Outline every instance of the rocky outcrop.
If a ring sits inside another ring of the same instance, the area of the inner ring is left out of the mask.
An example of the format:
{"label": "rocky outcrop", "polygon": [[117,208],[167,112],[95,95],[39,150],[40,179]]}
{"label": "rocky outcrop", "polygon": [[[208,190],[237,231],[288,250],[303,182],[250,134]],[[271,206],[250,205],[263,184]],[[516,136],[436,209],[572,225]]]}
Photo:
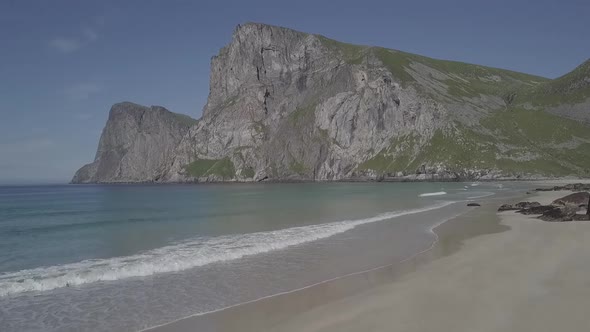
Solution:
{"label": "rocky outcrop", "polygon": [[[504,204],[500,206],[498,210],[499,212],[508,211],[514,211],[526,215],[538,215],[538,218],[545,221],[553,222],[557,222],[590,220],[590,213],[582,214],[586,207],[586,203],[590,198],[590,194],[586,192],[576,192],[553,201],[550,205],[542,205],[538,202],[521,202],[514,204]],[[572,188],[580,188],[586,186],[579,184],[570,184],[563,187]]]}
{"label": "rocky outcrop", "polygon": [[542,205],[538,202],[518,202],[520,203],[512,204],[504,204],[500,206],[498,210],[499,212],[506,211],[512,211],[523,210],[538,207]]}
{"label": "rocky outcrop", "polygon": [[422,97],[412,88],[402,89],[393,76],[374,55],[355,48],[359,61],[348,61],[338,48],[322,37],[277,27],[257,24],[247,24],[237,28],[230,44],[221,50],[219,56],[213,57],[209,98],[201,120],[181,142],[170,168],[164,178],[169,181],[184,181],[199,178],[203,180],[217,180],[215,173],[204,176],[187,171],[191,163],[229,158],[236,170],[235,178],[242,180],[269,178],[277,180],[303,179],[314,180],[336,180],[355,176],[359,165],[372,155],[390,145],[392,138],[412,134],[426,141],[438,129],[447,125],[445,106],[430,99]]}
{"label": "rocky outcrop", "polygon": [[173,113],[162,107],[156,106],[147,107],[127,102],[112,105],[107,123],[102,133],[94,162],[84,166],[73,176],[72,183],[104,183],[127,182],[142,182],[158,180],[159,176],[167,166],[174,150],[188,130],[196,121],[186,116]]}
{"label": "rocky outcrop", "polygon": [[573,221],[575,217],[578,221],[577,212],[577,208],[570,206],[548,206],[546,210],[542,214],[539,219],[546,221],[553,222],[558,222]]}
{"label": "rocky outcrop", "polygon": [[[151,138],[152,131],[139,129],[132,107],[110,120],[101,140],[95,163],[82,167],[72,182],[102,182],[153,181],[157,182],[345,180],[409,181],[530,178],[587,172],[585,143],[590,141],[590,131],[576,122],[551,115],[521,96],[536,96],[537,90],[551,81],[540,77],[480,66],[434,59],[389,49],[344,44],[321,36],[263,24],[249,23],[237,27],[230,43],[211,59],[210,92],[200,120],[189,126],[173,117],[158,117],[165,122]],[[583,85],[569,84],[568,94]],[[529,126],[531,117],[539,124]]]}
{"label": "rocky outcrop", "polygon": [[540,188],[534,189],[537,191],[564,191],[564,190],[580,192],[578,191],[590,191],[590,183],[576,183],[574,184],[569,184],[562,186],[556,186],[549,188]]}
{"label": "rocky outcrop", "polygon": [[585,206],[589,200],[590,196],[589,192],[577,192],[558,199],[552,202],[552,205],[573,205],[578,206],[578,207],[582,205]]}

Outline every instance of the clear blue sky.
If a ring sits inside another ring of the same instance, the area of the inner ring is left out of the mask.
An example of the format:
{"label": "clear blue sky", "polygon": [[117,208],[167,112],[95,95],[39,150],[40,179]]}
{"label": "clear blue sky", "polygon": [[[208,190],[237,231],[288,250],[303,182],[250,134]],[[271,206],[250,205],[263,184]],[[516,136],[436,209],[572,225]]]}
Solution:
{"label": "clear blue sky", "polygon": [[199,117],[208,94],[209,60],[230,38],[236,24],[252,21],[278,25],[323,35],[346,42],[387,47],[430,56],[516,70],[552,78],[562,75],[590,57],[590,1],[503,1],[447,0],[407,1],[306,1],[206,1],[122,1],[0,0],[0,183],[39,182],[67,182],[78,167],[93,160],[98,140],[111,104],[126,100],[148,105],[162,105],[173,111]]}

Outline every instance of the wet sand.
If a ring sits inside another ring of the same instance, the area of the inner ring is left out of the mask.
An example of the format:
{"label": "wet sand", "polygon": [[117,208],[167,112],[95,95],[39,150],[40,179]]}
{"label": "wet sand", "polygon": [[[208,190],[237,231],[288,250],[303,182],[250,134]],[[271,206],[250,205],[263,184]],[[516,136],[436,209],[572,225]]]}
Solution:
{"label": "wet sand", "polygon": [[[590,318],[587,314],[590,300],[590,222],[548,223],[512,212],[496,213],[498,205],[512,201],[535,200],[546,203],[568,194],[568,191],[537,193],[510,198],[502,197],[488,199],[479,207],[436,228],[438,240],[431,249],[403,262],[325,282],[304,289],[267,298],[204,315],[190,317],[153,329],[155,331],[441,331],[578,331],[590,325]],[[535,182],[531,188],[541,185]]]}
{"label": "wet sand", "polygon": [[[585,331],[590,325],[590,278],[590,222],[549,223],[511,212],[500,213],[502,224],[511,227],[510,231],[467,240],[463,249],[452,255],[441,258],[423,266],[392,283],[309,311],[269,330],[276,331],[496,331]],[[566,194],[566,192],[544,192],[533,198],[543,203],[547,203]]]}
{"label": "wet sand", "polygon": [[510,228],[501,224],[495,212],[498,206],[508,200],[518,200],[515,195],[510,197],[487,198],[480,208],[473,208],[470,212],[446,222],[434,229],[438,239],[436,243],[428,250],[412,257],[402,262],[397,262],[391,265],[357,273],[311,286],[303,289],[258,300],[211,313],[189,317],[175,322],[154,328],[149,331],[264,331],[283,326],[290,320],[304,314],[312,309],[335,303],[343,299],[363,293],[381,286],[389,284],[414,271],[419,267],[438,258],[446,256],[456,252],[462,247],[464,240],[485,234],[491,234],[506,231]]}

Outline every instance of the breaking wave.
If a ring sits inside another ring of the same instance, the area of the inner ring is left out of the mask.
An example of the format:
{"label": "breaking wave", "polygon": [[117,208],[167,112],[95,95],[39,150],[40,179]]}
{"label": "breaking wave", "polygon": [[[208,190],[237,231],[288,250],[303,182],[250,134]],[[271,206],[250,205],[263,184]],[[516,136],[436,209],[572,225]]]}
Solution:
{"label": "breaking wave", "polygon": [[436,196],[445,195],[448,193],[444,191],[439,191],[441,192],[424,193],[419,195],[419,197],[423,197]]}
{"label": "breaking wave", "polygon": [[162,273],[180,271],[213,263],[238,259],[243,257],[281,249],[329,237],[352,229],[361,225],[437,209],[453,204],[455,202],[445,202],[418,209],[389,212],[365,219],[347,220],[264,232],[196,238],[176,244],[147,251],[135,255],[102,259],[94,259],[68,264],[30,269],[0,274],[0,296],[4,296],[33,291],[45,291],[63,287],[74,286],[103,281],[111,281],[134,277],[141,277]]}

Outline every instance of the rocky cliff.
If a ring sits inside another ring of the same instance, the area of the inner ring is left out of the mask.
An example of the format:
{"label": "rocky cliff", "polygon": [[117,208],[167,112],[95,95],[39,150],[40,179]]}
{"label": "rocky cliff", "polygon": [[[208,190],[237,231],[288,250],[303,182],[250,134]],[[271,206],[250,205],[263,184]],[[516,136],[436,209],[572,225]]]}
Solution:
{"label": "rocky cliff", "polygon": [[[209,97],[200,120],[188,128],[189,121],[175,121],[176,116],[155,116],[163,109],[113,106],[121,111],[110,117],[100,142],[95,162],[82,168],[72,182],[158,181],[165,182],[211,181],[382,179],[439,179],[569,175],[587,175],[590,162],[590,129],[587,125],[590,101],[588,62],[569,74],[555,80],[504,70],[430,58],[389,49],[345,44],[320,36],[268,25],[249,23],[237,27],[230,43],[212,59]],[[136,108],[153,115],[145,126],[134,116]],[[145,129],[157,127],[157,131]]]}
{"label": "rocky cliff", "polygon": [[102,133],[94,162],[86,165],[76,172],[72,180],[75,183],[102,183],[125,182],[140,182],[157,180],[157,176],[166,168],[174,150],[178,145],[182,138],[196,121],[187,116],[173,113],[160,106],[146,107],[127,102],[112,105],[107,123]]}

